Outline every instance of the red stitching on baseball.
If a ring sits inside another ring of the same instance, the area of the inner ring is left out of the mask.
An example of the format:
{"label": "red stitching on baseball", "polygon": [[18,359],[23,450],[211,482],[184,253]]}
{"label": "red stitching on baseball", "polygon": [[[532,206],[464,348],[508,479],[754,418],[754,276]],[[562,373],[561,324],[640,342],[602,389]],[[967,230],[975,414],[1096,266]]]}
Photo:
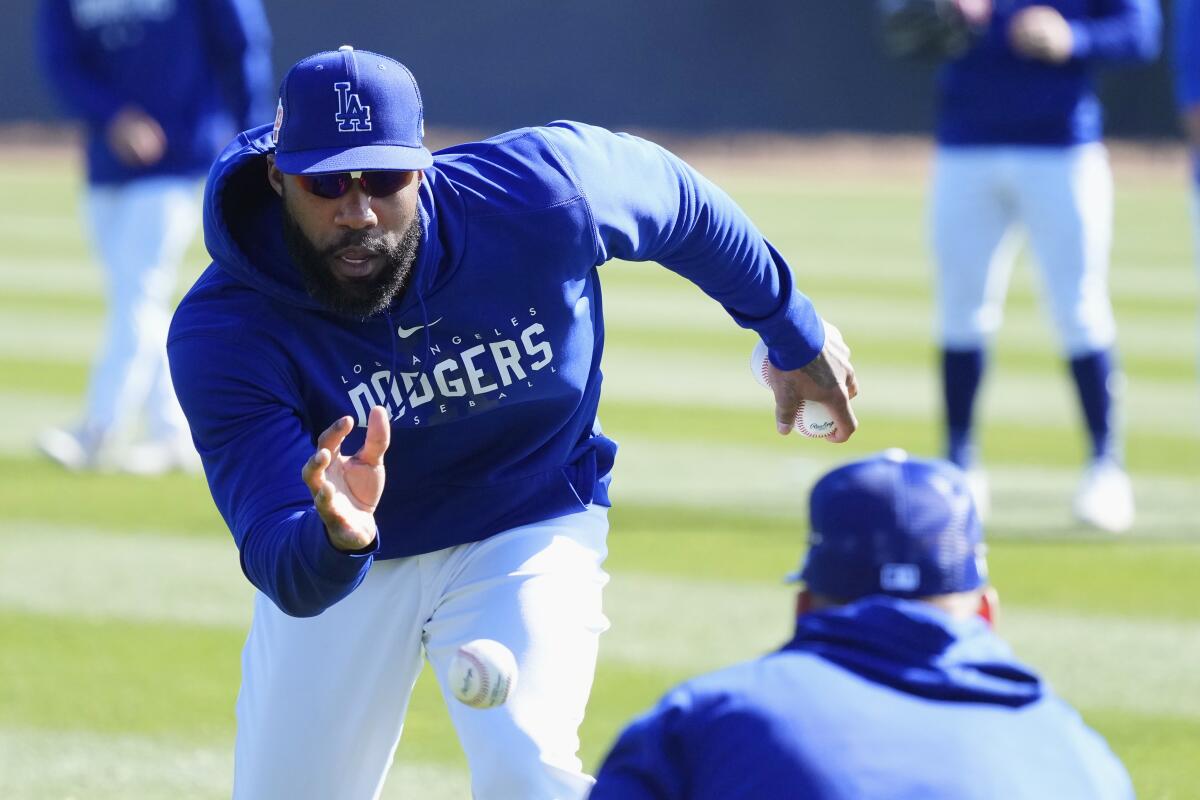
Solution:
{"label": "red stitching on baseball", "polygon": [[471,661],[479,675],[480,679],[480,691],[476,694],[471,696],[470,700],[472,705],[476,704],[487,697],[489,686],[488,675],[483,663],[473,652],[464,649],[459,651],[459,654]]}

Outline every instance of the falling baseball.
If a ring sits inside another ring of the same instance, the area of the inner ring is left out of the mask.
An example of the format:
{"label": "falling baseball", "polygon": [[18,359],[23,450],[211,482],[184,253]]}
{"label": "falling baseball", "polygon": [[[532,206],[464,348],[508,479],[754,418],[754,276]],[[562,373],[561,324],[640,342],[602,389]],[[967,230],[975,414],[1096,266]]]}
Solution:
{"label": "falling baseball", "polygon": [[459,647],[450,664],[448,678],[452,690],[457,699],[469,706],[482,709],[495,707],[505,703],[515,687],[517,676],[517,667],[514,655],[505,645],[491,639],[476,639]]}
{"label": "falling baseball", "polygon": [[[796,416],[795,429],[805,436],[813,438],[827,438],[835,434],[837,430],[836,423],[828,407],[818,401],[801,400]],[[751,355],[751,371],[757,381],[766,388],[770,388],[768,350],[764,342],[758,341]]]}

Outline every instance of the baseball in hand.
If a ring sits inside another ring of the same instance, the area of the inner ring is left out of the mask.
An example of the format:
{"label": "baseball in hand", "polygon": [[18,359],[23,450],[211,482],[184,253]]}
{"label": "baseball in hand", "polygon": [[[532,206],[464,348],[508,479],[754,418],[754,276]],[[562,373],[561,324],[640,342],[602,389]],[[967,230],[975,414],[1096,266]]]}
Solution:
{"label": "baseball in hand", "polygon": [[[837,432],[836,424],[830,411],[826,405],[815,401],[801,400],[795,422],[795,430],[810,438],[828,438]],[[758,341],[754,349],[751,358],[751,370],[756,380],[764,387],[770,388],[768,350],[764,342]]]}
{"label": "baseball in hand", "polygon": [[517,678],[517,667],[514,655],[505,645],[491,639],[477,639],[460,646],[450,663],[448,680],[455,697],[466,705],[481,709],[492,708],[505,703],[515,687]]}

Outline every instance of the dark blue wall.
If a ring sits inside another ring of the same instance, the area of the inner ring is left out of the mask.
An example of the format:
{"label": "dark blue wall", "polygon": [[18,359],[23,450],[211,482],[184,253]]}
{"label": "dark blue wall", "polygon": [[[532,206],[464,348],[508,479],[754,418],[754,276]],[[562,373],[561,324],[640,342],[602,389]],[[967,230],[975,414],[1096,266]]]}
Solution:
{"label": "dark blue wall", "polygon": [[[566,117],[608,125],[691,131],[731,130],[913,132],[928,130],[931,114],[930,71],[881,57],[874,38],[873,0],[612,0],[603,3],[580,0],[448,0],[420,3],[325,0],[265,0],[274,31],[277,74],[303,55],[345,43],[394,55],[413,69],[422,87],[429,124],[492,131]],[[59,114],[34,68],[30,30],[34,0],[4,0],[8,46],[0,50],[0,121],[48,120]],[[1104,81],[1110,132],[1117,135],[1173,137],[1175,126],[1167,67],[1163,61],[1153,67],[1115,72]]]}

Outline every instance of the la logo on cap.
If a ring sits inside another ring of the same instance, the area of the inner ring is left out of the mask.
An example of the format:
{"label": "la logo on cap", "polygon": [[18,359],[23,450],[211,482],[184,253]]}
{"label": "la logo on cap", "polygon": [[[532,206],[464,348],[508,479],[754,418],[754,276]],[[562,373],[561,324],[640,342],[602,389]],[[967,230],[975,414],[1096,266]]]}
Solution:
{"label": "la logo on cap", "polygon": [[347,82],[338,82],[333,85],[338,98],[338,110],[335,116],[339,132],[356,132],[372,130],[370,111],[370,106],[363,105],[357,92],[350,92],[351,84]]}

